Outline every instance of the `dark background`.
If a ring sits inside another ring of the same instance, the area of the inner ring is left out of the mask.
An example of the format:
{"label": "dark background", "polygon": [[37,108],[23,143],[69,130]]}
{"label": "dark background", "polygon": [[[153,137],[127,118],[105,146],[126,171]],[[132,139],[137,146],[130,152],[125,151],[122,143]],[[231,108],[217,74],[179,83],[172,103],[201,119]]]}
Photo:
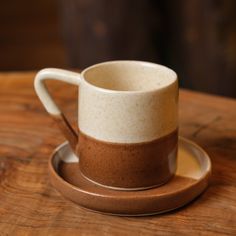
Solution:
{"label": "dark background", "polygon": [[178,73],[182,87],[215,94],[236,97],[236,1],[232,0],[122,0],[42,0],[36,1],[28,0],[1,1],[0,6],[0,71],[25,70],[36,70],[46,67],[77,68],[82,69],[97,62],[120,59],[128,59],[145,60],[159,63],[170,67]]}

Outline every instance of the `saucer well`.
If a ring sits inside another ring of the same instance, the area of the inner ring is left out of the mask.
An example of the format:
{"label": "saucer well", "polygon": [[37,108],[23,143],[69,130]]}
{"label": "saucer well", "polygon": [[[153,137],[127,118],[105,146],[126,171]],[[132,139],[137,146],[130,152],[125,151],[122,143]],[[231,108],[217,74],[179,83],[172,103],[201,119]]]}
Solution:
{"label": "saucer well", "polygon": [[184,138],[179,137],[179,146],[177,162],[177,168],[176,175],[170,181],[163,185],[155,188],[137,191],[121,191],[109,189],[95,184],[83,177],[78,168],[79,162],[69,145],[67,141],[56,148],[51,157],[49,163],[49,168],[50,178],[53,185],[63,196],[82,207],[95,211],[108,214],[133,216],[148,215],[161,213],[176,209],[188,203],[202,193],[208,185],[211,169],[211,163],[209,158],[204,150],[194,143]]}

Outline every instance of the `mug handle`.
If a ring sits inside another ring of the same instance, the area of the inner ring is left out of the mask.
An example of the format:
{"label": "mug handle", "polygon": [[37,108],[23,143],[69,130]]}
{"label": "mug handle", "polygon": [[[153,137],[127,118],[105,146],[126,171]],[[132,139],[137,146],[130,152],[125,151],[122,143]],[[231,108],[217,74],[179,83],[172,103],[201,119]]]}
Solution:
{"label": "mug handle", "polygon": [[65,70],[52,68],[48,68],[41,70],[36,74],[34,82],[34,87],[37,94],[42,103],[47,111],[56,122],[58,124],[59,128],[63,134],[69,142],[73,150],[75,151],[78,140],[78,136],[76,131],[74,130],[65,116],[61,111],[52,98],[44,82],[49,79],[50,80],[57,80],[69,83],[70,84],[77,85],[77,86],[81,83],[81,78],[80,74],[73,72]]}

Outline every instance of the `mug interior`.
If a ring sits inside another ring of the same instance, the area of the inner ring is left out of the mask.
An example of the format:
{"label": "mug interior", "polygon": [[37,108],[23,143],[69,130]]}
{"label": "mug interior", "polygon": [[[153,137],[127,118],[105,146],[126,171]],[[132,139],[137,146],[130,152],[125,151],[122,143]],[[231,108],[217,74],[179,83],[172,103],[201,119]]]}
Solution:
{"label": "mug interior", "polygon": [[154,90],[166,87],[174,82],[177,78],[176,73],[172,70],[164,66],[152,63],[147,62],[135,61],[113,61],[109,62],[106,62],[95,65],[88,68],[82,72],[82,75],[86,81],[94,86],[105,89],[109,90],[124,91],[145,91]]}

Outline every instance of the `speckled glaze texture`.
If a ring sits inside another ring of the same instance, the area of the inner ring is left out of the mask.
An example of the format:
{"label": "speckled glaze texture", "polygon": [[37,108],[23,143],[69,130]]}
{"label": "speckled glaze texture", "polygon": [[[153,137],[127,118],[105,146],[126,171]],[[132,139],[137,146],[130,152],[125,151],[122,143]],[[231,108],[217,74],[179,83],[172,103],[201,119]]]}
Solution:
{"label": "speckled glaze texture", "polygon": [[132,144],[108,143],[109,142],[99,141],[80,132],[79,136],[80,138],[78,151],[78,155],[80,158],[80,169],[82,174],[90,180],[105,186],[109,186],[115,188],[148,188],[160,185],[166,182],[175,174],[176,168],[176,158],[178,146],[178,133],[176,129],[175,131],[161,138],[148,142]]}
{"label": "speckled glaze texture", "polygon": [[126,190],[131,189],[144,189],[163,184],[172,177],[176,169],[176,158],[178,137],[177,133],[178,125],[178,88],[177,75],[171,70],[163,66],[150,63],[131,61],[118,61],[114,62],[103,63],[90,67],[81,73],[82,79],[79,91],[79,113],[78,126],[80,131],[79,135],[78,154],[80,158],[80,169],[84,176],[97,183],[108,187]]}
{"label": "speckled glaze texture", "polygon": [[[85,134],[98,140],[117,143],[129,143],[146,142],[151,141],[166,135],[176,130],[178,123],[178,88],[177,75],[171,70],[163,66],[150,63],[127,62],[103,63],[89,68],[81,74],[85,81],[80,84],[79,103],[79,114],[78,125],[80,130]],[[120,81],[124,81],[121,86]]]}

